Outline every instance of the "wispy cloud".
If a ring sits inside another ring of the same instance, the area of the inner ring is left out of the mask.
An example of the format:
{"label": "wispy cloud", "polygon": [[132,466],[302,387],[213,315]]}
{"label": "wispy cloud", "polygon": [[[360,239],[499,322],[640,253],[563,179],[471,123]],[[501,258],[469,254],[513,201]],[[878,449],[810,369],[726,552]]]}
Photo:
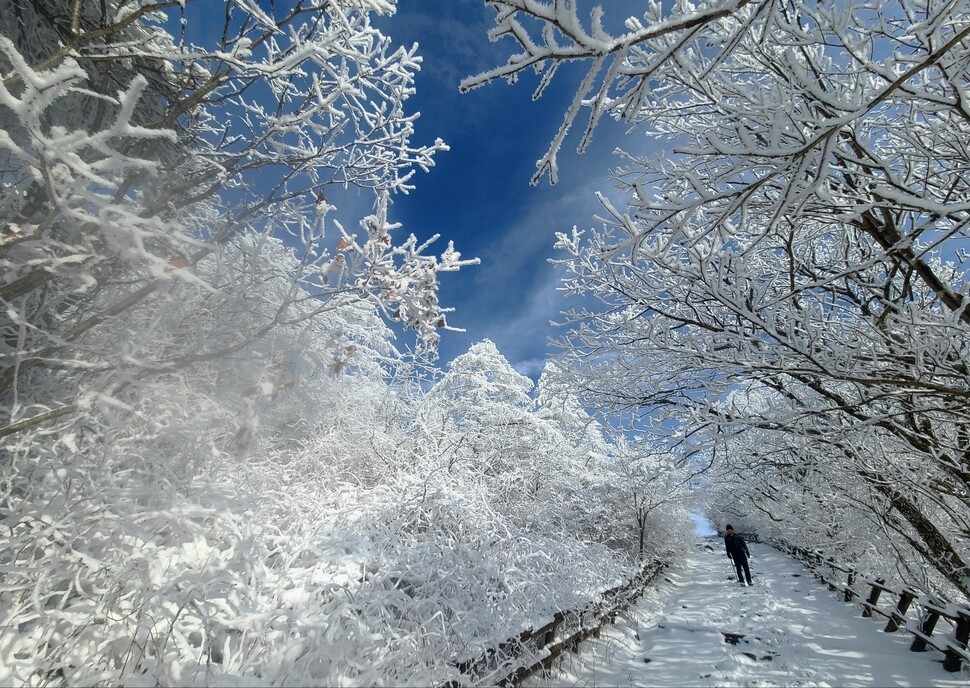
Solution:
{"label": "wispy cloud", "polygon": [[548,361],[548,357],[537,357],[511,363],[514,369],[518,372],[536,381]]}
{"label": "wispy cloud", "polygon": [[384,20],[379,24],[397,43],[409,47],[414,43],[419,44],[419,54],[447,54],[447,59],[425,59],[420,70],[423,75],[438,82],[435,87],[456,92],[461,79],[491,67],[497,59],[502,61],[504,53],[500,47],[489,43],[486,37],[495,12],[485,7],[481,0],[448,0],[434,3],[434,11],[428,11],[428,2],[402,3],[393,17]]}

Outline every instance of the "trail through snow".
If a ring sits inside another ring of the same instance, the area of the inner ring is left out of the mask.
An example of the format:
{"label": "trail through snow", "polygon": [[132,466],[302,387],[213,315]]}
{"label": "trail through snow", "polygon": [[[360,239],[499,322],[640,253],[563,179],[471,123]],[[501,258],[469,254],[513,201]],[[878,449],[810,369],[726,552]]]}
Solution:
{"label": "trail through snow", "polygon": [[768,546],[751,544],[753,587],[740,586],[719,539],[706,540],[681,565],[670,570],[663,583],[648,592],[628,614],[603,631],[601,638],[583,643],[578,654],[567,652],[551,676],[527,680],[527,686],[922,686],[967,686],[970,673],[945,673],[940,652],[912,653],[908,649],[913,637],[905,632],[883,634],[884,623],[861,617],[859,605],[846,604],[816,580],[803,564]]}

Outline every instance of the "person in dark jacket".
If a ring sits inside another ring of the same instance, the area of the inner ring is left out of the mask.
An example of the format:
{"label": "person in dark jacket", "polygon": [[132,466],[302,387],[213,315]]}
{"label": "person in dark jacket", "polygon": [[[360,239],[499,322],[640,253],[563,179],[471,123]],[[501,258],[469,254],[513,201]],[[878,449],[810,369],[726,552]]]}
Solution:
{"label": "person in dark jacket", "polygon": [[747,585],[752,585],[752,580],[749,568],[748,558],[749,554],[746,544],[740,535],[736,535],[732,526],[729,523],[726,527],[725,544],[727,555],[733,562],[735,566],[739,583],[744,584],[746,577]]}

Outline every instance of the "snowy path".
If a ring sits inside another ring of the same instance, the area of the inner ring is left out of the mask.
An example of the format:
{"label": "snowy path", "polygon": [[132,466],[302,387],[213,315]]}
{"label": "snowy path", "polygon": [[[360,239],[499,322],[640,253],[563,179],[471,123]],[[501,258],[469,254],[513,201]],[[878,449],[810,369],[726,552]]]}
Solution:
{"label": "snowy path", "polygon": [[[534,678],[525,684],[532,686],[935,686],[968,686],[967,673],[949,674],[942,669],[940,653],[909,653],[910,634],[882,634],[883,624],[860,616],[858,606],[844,604],[818,582],[802,564],[767,546],[751,544],[753,587],[741,587],[734,578],[733,569],[717,539],[712,550],[701,546],[682,566],[670,572],[665,582],[647,594],[630,614],[602,632],[602,638],[584,643],[578,656],[567,652],[559,670],[547,679]],[[723,633],[744,635],[736,644],[728,643]]]}

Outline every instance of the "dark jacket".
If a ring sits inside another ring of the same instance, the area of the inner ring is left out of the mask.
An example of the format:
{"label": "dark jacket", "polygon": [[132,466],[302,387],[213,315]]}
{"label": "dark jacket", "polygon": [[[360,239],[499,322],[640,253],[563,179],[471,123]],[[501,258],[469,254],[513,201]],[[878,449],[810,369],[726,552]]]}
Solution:
{"label": "dark jacket", "polygon": [[724,537],[727,554],[733,558],[737,556],[741,556],[747,558],[749,555],[748,549],[744,541],[740,535],[735,534],[733,535],[727,535]]}

